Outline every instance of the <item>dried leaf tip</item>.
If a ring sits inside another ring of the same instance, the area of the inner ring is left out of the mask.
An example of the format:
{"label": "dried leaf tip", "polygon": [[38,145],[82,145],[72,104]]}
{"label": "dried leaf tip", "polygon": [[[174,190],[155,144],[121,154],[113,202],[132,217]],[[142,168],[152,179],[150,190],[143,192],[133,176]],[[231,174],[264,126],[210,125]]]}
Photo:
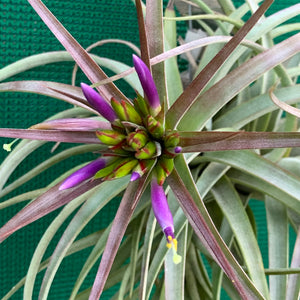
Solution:
{"label": "dried leaf tip", "polygon": [[81,87],[84,95],[88,102],[106,119],[110,122],[112,123],[113,122],[117,119],[117,115],[116,114],[110,105],[106,102],[102,96],[98,94],[95,90],[88,85],[84,83],[81,83]]}
{"label": "dried leaf tip", "polygon": [[151,193],[152,207],[154,214],[166,237],[167,241],[167,247],[173,250],[173,260],[175,264],[181,263],[181,256],[177,254],[177,241],[174,235],[174,226],[172,214],[170,210],[166,196],[163,187],[157,183],[157,179],[153,178],[151,182]]}
{"label": "dried leaf tip", "polygon": [[147,99],[149,104],[151,114],[155,117],[160,111],[161,109],[160,101],[156,86],[150,71],[146,65],[138,56],[134,55],[133,56],[133,63],[141,84],[144,91],[144,95]]}

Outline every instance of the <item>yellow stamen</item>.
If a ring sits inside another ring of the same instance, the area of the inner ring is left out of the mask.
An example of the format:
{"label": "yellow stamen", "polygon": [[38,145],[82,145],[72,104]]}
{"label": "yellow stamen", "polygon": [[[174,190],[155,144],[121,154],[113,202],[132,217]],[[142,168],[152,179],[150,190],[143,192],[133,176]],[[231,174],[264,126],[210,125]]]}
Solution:
{"label": "yellow stamen", "polygon": [[11,148],[14,143],[18,140],[18,138],[14,140],[10,143],[8,144],[3,144],[3,149],[7,151],[7,152],[11,152],[12,149]]}
{"label": "yellow stamen", "polygon": [[175,264],[179,264],[182,260],[182,258],[179,254],[178,256],[177,249],[177,240],[172,238],[173,237],[169,236],[167,238],[168,241],[166,247],[167,245],[167,248],[171,249],[172,247],[173,253],[173,261]]}

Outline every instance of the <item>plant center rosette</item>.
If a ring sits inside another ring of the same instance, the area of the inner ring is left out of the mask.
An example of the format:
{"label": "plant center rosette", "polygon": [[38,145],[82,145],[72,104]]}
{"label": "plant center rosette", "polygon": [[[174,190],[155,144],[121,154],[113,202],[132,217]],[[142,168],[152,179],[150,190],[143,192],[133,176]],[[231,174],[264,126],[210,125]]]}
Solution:
{"label": "plant center rosette", "polygon": [[174,157],[182,151],[179,145],[179,134],[175,131],[166,131],[164,127],[162,111],[158,94],[154,81],[148,68],[141,59],[134,55],[133,58],[134,66],[144,91],[144,97],[138,94],[134,101],[111,99],[110,104],[103,99],[97,92],[88,85],[83,83],[81,85],[83,93],[87,100],[110,124],[110,129],[96,130],[96,135],[103,144],[107,146],[106,150],[102,151],[102,156],[78,170],[65,179],[60,188],[60,190],[71,188],[91,178],[100,178],[104,180],[110,180],[131,174],[130,181],[136,181],[148,172],[151,172],[151,196],[153,212],[165,235],[167,240],[167,247],[172,248],[174,253],[173,258],[175,263],[181,262],[181,257],[177,253],[177,242],[174,235],[174,228],[173,219],[162,184],[172,171],[174,166]]}

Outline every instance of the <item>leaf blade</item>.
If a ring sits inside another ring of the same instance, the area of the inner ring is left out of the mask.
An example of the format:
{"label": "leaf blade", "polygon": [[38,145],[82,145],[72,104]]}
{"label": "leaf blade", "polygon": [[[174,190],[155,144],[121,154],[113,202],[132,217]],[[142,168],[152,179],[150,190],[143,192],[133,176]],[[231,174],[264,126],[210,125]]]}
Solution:
{"label": "leaf blade", "polygon": [[213,131],[191,132],[179,132],[180,140],[179,144],[182,148],[182,153],[195,152],[203,152],[212,151],[231,150],[254,149],[282,148],[295,147],[300,147],[300,133],[294,132],[258,132],[232,131],[234,132],[226,131]]}
{"label": "leaf blade", "polygon": [[266,0],[238,32],[221,50],[208,64],[197,76],[170,108],[166,115],[166,121],[167,127],[171,129],[175,128],[180,121],[183,115],[192,105],[198,97],[200,93],[217,71],[223,64],[230,55],[233,50],[239,45],[242,40],[268,8],[272,4],[273,0]]}
{"label": "leaf blade", "polygon": [[[71,55],[79,66],[87,76],[93,84],[94,83],[108,78],[102,70],[95,62],[87,52],[79,44],[42,2],[38,0],[27,0],[33,8],[56,37]],[[102,96],[108,101],[109,101],[112,96],[123,99],[126,99],[125,95],[112,83],[109,83],[105,86],[97,87]]]}

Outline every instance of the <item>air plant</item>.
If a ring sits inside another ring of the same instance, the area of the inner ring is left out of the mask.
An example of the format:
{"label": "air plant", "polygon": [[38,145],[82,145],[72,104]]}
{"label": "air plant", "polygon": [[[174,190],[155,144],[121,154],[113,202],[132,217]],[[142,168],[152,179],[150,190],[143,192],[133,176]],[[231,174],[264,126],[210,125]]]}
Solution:
{"label": "air plant", "polygon": [[[138,17],[141,57],[133,55],[132,67],[109,78],[88,52],[84,50],[40,0],[27,0],[83,71],[92,84],[82,83],[80,87],[53,82],[33,81],[5,82],[0,84],[0,91],[9,90],[38,93],[63,100],[80,107],[61,118],[54,117],[27,129],[0,128],[0,136],[26,140],[19,142],[1,165],[3,187],[17,164],[14,159],[31,140],[83,144],[84,149],[98,154],[95,159],[59,177],[50,187],[34,193],[29,198],[33,200],[0,228],[0,242],[21,228],[59,208],[65,206],[45,233],[33,256],[26,278],[16,286],[24,286],[24,299],[31,299],[37,274],[46,267],[39,298],[47,299],[55,275],[63,259],[73,251],[80,251],[89,237],[74,241],[84,227],[105,205],[118,195],[123,196],[113,222],[101,232],[90,236],[93,248],[75,283],[70,299],[98,299],[109,286],[120,282],[120,288],[115,292],[118,299],[149,299],[152,292],[156,298],[165,291],[165,299],[220,299],[221,286],[232,299],[296,299],[299,295],[299,228],[300,198],[299,159],[297,152],[289,149],[300,146],[297,118],[299,113],[295,105],[299,102],[298,67],[297,60],[300,49],[300,33],[296,34],[277,44],[273,44],[274,37],[295,29],[298,25],[287,27],[281,24],[299,14],[300,4],[295,5],[268,17],[263,16],[273,0],[265,0],[259,8],[254,1],[248,1],[253,14],[245,24],[241,19],[248,10],[247,3],[236,11],[231,1],[220,1],[225,15],[214,14],[202,1],[194,1],[207,13],[199,16],[176,17],[172,0],[168,6],[163,17],[162,1],[135,2]],[[270,276],[268,285],[265,270],[249,212],[249,199],[255,197],[266,204],[270,248],[269,255],[269,269],[282,277]],[[206,47],[198,63],[193,80],[183,90],[178,66],[174,57],[198,47]],[[197,19],[207,32],[207,37],[180,46],[176,45],[176,20]],[[49,260],[41,262],[47,247],[61,223],[77,209]],[[132,73],[137,75],[132,85],[136,92],[136,96],[132,101],[113,82]],[[78,294],[83,280],[101,255],[101,261],[92,287]],[[288,263],[288,223],[298,234],[290,267]],[[213,30],[201,20],[206,16],[216,20],[217,29]],[[204,257],[211,264],[211,280],[205,270]],[[24,156],[36,150],[39,145],[29,145]],[[1,197],[10,192],[12,188],[8,186],[1,190]],[[12,184],[13,189],[30,179],[30,172],[21,183]],[[18,63],[0,70],[3,74],[10,68],[19,68]],[[13,204],[15,199],[8,199],[3,206]],[[5,297],[10,297],[17,289],[12,289]],[[77,153],[79,147],[75,146],[69,151]],[[113,274],[122,275],[117,281]],[[3,147],[10,151],[11,144]],[[62,154],[58,160],[67,158]],[[144,20],[143,8],[147,12]],[[283,117],[282,110],[288,111]],[[31,174],[36,176],[41,170]]]}

